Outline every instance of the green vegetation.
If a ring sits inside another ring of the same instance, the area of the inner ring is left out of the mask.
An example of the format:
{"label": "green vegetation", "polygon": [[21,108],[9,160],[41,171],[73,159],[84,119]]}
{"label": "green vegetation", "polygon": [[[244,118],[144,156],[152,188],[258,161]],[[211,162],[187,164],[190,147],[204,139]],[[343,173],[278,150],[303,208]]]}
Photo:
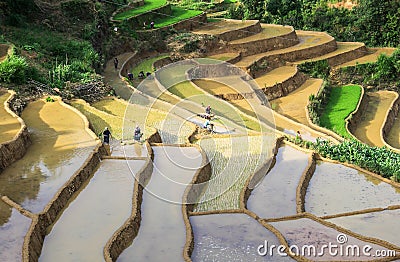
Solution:
{"label": "green vegetation", "polygon": [[171,25],[183,20],[191,18],[201,14],[202,12],[203,11],[193,10],[189,10],[174,6],[171,7],[172,13],[171,15],[165,15],[161,14],[158,18],[154,20],[155,22],[155,28],[159,28]]}
{"label": "green vegetation", "polygon": [[24,53],[27,58],[23,58],[19,56],[12,56],[3,66],[8,70],[15,70],[15,75],[11,78],[2,78],[0,81],[6,82],[10,81],[17,84],[24,83],[29,77],[51,86],[60,88],[64,87],[66,81],[73,82],[80,82],[84,83],[94,79],[95,70],[93,68],[99,65],[99,56],[92,46],[90,42],[74,38],[68,37],[60,33],[54,32],[41,27],[29,27],[27,28],[14,28],[5,34],[5,38],[11,42],[16,46],[16,53]]}
{"label": "green vegetation", "polygon": [[382,0],[368,0],[358,1],[358,3],[353,9],[337,8],[332,8],[328,6],[329,1],[303,0],[268,0],[264,1],[252,0],[241,0],[241,6],[232,7],[228,12],[229,18],[244,19],[259,19],[266,23],[287,24],[293,26],[297,29],[322,31],[326,31],[333,36],[339,41],[359,41],[364,43],[369,46],[398,46],[400,43],[400,32],[398,29],[400,26],[400,1],[396,0],[380,1]]}
{"label": "green vegetation", "polygon": [[329,77],[330,67],[327,60],[325,59],[321,60],[308,62],[303,63],[298,66],[298,69],[303,72],[310,75],[311,77],[318,78],[326,79]]}
{"label": "green vegetation", "polygon": [[328,101],[329,94],[331,89],[331,87],[329,83],[325,81],[318,92],[317,95],[310,95],[309,99],[309,103],[307,107],[309,115],[310,118],[313,123],[317,125],[320,125],[320,115],[323,111]]}
{"label": "green vegetation", "polygon": [[346,127],[345,119],[356,109],[361,96],[361,86],[355,85],[346,85],[348,86],[336,87],[332,88],[330,94],[328,101],[324,111],[320,118],[320,122],[321,126],[325,127],[332,130],[337,133],[343,137],[348,138],[352,138]]}
{"label": "green vegetation", "polygon": [[167,1],[165,0],[145,0],[145,4],[142,6],[125,11],[118,14],[114,16],[114,19],[117,20],[122,20],[130,18],[134,16],[136,16],[160,7],[167,4]]}
{"label": "green vegetation", "polygon": [[154,57],[143,60],[135,67],[132,70],[132,72],[136,78],[140,72],[143,71],[144,73],[149,72],[154,72],[153,63],[163,58],[168,57],[168,55],[160,55],[155,57]]}
{"label": "green vegetation", "polygon": [[400,75],[400,49],[398,49],[390,56],[383,54],[380,55],[375,63],[359,64],[353,67],[349,67],[341,68],[337,73],[337,77],[345,80],[346,81],[350,80],[354,83],[365,85],[374,86],[378,89],[389,89],[396,90],[398,93],[400,90],[400,81],[398,76]]}
{"label": "green vegetation", "polygon": [[0,82],[11,84],[11,83],[20,84],[25,83],[27,79],[36,75],[36,71],[31,68],[28,64],[25,58],[16,55],[12,55],[0,63]]}
{"label": "green vegetation", "polygon": [[202,139],[198,141],[199,146],[203,149],[211,161],[212,174],[204,194],[200,197],[199,202],[195,208],[195,212],[218,210],[238,209],[240,206],[240,195],[248,178],[259,168],[268,157],[270,148],[269,141],[270,137],[264,136],[242,136],[240,137],[235,137],[208,139]]}
{"label": "green vegetation", "polygon": [[353,139],[345,141],[339,144],[334,144],[328,141],[318,139],[315,143],[294,138],[289,137],[285,137],[285,139],[303,147],[309,148],[314,150],[326,158],[339,161],[343,163],[348,163],[353,164],[377,174],[381,175],[383,177],[392,179],[395,181],[400,182],[400,155],[385,147],[372,147]]}

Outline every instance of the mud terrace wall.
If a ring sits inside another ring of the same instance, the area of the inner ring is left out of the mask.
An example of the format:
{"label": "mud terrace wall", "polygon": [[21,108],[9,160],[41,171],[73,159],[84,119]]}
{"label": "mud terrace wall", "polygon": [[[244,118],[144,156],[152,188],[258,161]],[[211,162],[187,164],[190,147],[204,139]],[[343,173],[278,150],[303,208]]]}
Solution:
{"label": "mud terrace wall", "polygon": [[[392,244],[382,240],[357,234],[351,231],[341,227],[334,224],[309,213],[302,213],[295,216],[283,218],[275,219],[262,219],[260,220],[271,227],[273,227],[267,223],[272,222],[288,221],[292,220],[305,218],[310,219],[322,225],[333,229],[345,234],[356,238],[362,241],[369,242],[375,244],[380,245],[390,250],[394,250],[398,252],[400,251],[398,247]],[[400,258],[399,253],[394,257],[388,257],[380,259],[376,258],[372,261],[392,261],[397,258]],[[303,257],[296,257],[296,261],[311,261]],[[284,245],[287,247],[289,246]]]}
{"label": "mud terrace wall", "polygon": [[[390,131],[395,121],[398,116],[400,105],[400,97],[398,93],[396,93],[396,98],[393,102],[386,116],[386,118],[383,125],[381,133],[383,140],[387,145],[386,140],[386,137],[387,135]],[[400,150],[394,148],[389,145],[388,146],[390,147],[399,153]]]}
{"label": "mud terrace wall", "polygon": [[[200,196],[205,189],[207,185],[205,184],[210,178],[212,174],[211,165],[206,154],[198,144],[194,144],[190,146],[196,147],[199,151],[201,153],[202,159],[201,167],[197,170],[190,185],[186,189],[184,193],[183,199],[182,212],[185,225],[186,229],[186,241],[185,246],[183,252],[183,256],[185,261],[191,261],[191,258],[190,258],[194,248],[194,236],[192,228],[190,222],[189,217],[189,213],[194,211],[195,203],[200,197]],[[204,184],[200,186],[200,184]]]}
{"label": "mud terrace wall", "polygon": [[104,257],[106,261],[116,261],[119,256],[126,248],[130,246],[134,239],[137,235],[139,231],[141,220],[141,207],[143,195],[144,185],[146,185],[150,179],[153,171],[153,164],[154,154],[149,142],[145,142],[149,157],[144,165],[141,170],[138,171],[133,190],[132,206],[132,210],[130,218],[117,230],[106,244],[104,248]]}
{"label": "mud terrace wall", "polygon": [[[224,41],[230,41],[246,37],[251,36],[262,31],[261,26],[259,21],[257,20],[247,20],[246,22],[250,23],[250,25],[238,29],[232,30],[231,30],[221,33],[213,35]],[[237,23],[238,20],[234,20],[227,19],[223,20],[228,22],[231,21],[231,23]]]}
{"label": "mud terrace wall", "polygon": [[256,78],[266,73],[279,66],[283,65],[287,62],[293,62],[301,60],[309,59],[314,57],[323,55],[334,51],[338,48],[335,40],[333,37],[329,36],[331,40],[317,46],[311,46],[303,49],[297,50],[295,49],[291,51],[283,53],[273,54],[267,55],[254,62],[250,65],[243,69],[247,71],[255,78]]}
{"label": "mud terrace wall", "polygon": [[156,52],[136,52],[125,61],[123,63],[119,72],[119,76],[122,80],[124,78],[122,77],[127,77],[128,72],[133,68],[135,67],[144,60],[158,55],[158,53]]}
{"label": "mud terrace wall", "polygon": [[32,142],[29,134],[28,129],[23,120],[12,111],[9,107],[9,102],[15,96],[15,92],[9,91],[12,95],[5,101],[4,106],[5,110],[14,117],[17,118],[21,125],[20,129],[13,139],[0,145],[0,176],[2,171],[16,161],[22,158],[25,154],[28,148]]}
{"label": "mud terrace wall", "polygon": [[355,49],[346,51],[346,52],[341,53],[327,59],[328,63],[331,67],[359,58],[365,55],[368,51],[365,45],[363,43],[361,46]]}
{"label": "mud terrace wall", "polygon": [[282,97],[287,95],[295,90],[303,84],[304,84],[307,79],[307,76],[299,71],[297,67],[296,68],[296,73],[291,77],[283,81],[284,82],[276,83],[271,87],[261,87],[268,100],[271,100]]}
{"label": "mud terrace wall", "polygon": [[152,67],[156,69],[157,70],[169,64],[173,63],[172,59],[170,57],[166,57],[161,59],[160,59],[156,61],[152,64]]}
{"label": "mud terrace wall", "polygon": [[22,254],[24,262],[31,261],[38,261],[42,249],[43,243],[47,230],[57,219],[69,202],[80,189],[90,178],[97,168],[100,162],[101,157],[107,153],[103,145],[98,145],[91,154],[80,169],[76,171],[74,175],[68,180],[44,209],[44,211],[35,216],[29,229],[25,237]]}
{"label": "mud terrace wall", "polygon": [[300,179],[298,186],[296,190],[296,207],[297,213],[300,213],[305,212],[305,198],[308,186],[311,179],[315,171],[316,167],[316,160],[315,153],[313,153],[309,156],[308,163],[308,164]]}
{"label": "mud terrace wall", "polygon": [[255,187],[270,171],[274,166],[276,162],[276,157],[278,153],[278,151],[280,147],[283,142],[283,137],[278,137],[280,138],[276,139],[275,144],[272,150],[271,149],[272,156],[264,161],[263,165],[257,170],[255,172],[246,182],[243,190],[240,197],[241,201],[240,205],[243,209],[247,208],[247,203],[248,199],[250,196],[252,191]]}
{"label": "mud terrace wall", "polygon": [[289,47],[299,43],[296,33],[291,26],[292,31],[290,33],[270,38],[266,38],[252,41],[248,42],[238,43],[229,43],[226,48],[227,52],[240,52],[244,56],[248,56],[260,53]]}

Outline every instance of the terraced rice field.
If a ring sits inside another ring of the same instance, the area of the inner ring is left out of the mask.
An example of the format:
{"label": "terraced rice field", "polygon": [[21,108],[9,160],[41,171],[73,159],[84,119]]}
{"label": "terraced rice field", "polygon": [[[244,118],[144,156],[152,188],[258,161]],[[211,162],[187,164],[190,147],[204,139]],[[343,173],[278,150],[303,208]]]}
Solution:
{"label": "terraced rice field", "polygon": [[377,61],[378,58],[380,54],[385,54],[388,56],[389,56],[397,49],[393,48],[370,48],[368,49],[368,53],[366,53],[366,55],[354,60],[338,65],[338,67],[341,67],[354,66],[358,64],[362,64],[369,63]]}
{"label": "terraced rice field", "polygon": [[258,21],[252,20],[245,21],[233,20],[220,20],[222,21],[213,22],[199,28],[193,31],[193,33],[198,34],[207,34],[216,35],[228,32],[234,30],[243,29],[251,25],[258,23]]}
{"label": "terraced rice field", "polygon": [[201,211],[222,210],[236,209],[240,207],[240,194],[246,181],[271,155],[273,141],[274,137],[252,136],[246,137],[235,137],[208,139],[203,139],[197,142],[206,153],[208,158],[211,162],[212,174],[210,181],[195,210],[197,212]]}
{"label": "terraced rice field", "polygon": [[[383,207],[400,204],[400,191],[399,189],[372,176],[358,171],[354,169],[338,164],[319,162],[309,185],[305,201],[305,210],[318,216],[323,216],[349,212],[354,211],[372,208]],[[343,204],[342,199],[347,199]]]}
{"label": "terraced rice field", "polygon": [[10,93],[6,92],[5,93],[0,91],[0,134],[1,132],[0,140],[0,144],[11,140],[15,137],[21,128],[21,124],[18,120],[17,118],[12,115],[5,109],[5,105],[4,103],[8,100],[11,95]]}
{"label": "terraced rice field", "polygon": [[[261,255],[260,245],[314,246],[318,252],[329,243],[338,244],[340,234],[346,238],[346,244],[353,246],[371,246],[371,254],[378,250],[394,250],[398,255],[391,260],[400,258],[399,227],[400,185],[340,164],[315,160],[311,154],[287,143],[278,145],[274,166],[269,170],[276,141],[275,132],[253,132],[249,128],[275,123],[277,130],[294,136],[300,130],[303,139],[313,141],[318,137],[335,140],[307,126],[305,110],[309,95],[317,92],[323,80],[310,79],[298,86],[288,95],[272,101],[273,112],[258,97],[227,102],[212,96],[231,93],[234,88],[207,79],[186,81],[186,71],[202,61],[200,60],[175,67],[165,67],[154,75],[161,85],[152,79],[145,80],[138,88],[143,93],[127,88],[120,79],[111,62],[106,69],[106,81],[116,85],[127,101],[114,98],[105,99],[91,105],[81,100],[73,100],[71,104],[86,116],[97,135],[108,125],[117,140],[112,140],[110,154],[102,158],[95,172],[59,215],[56,223],[48,228],[39,261],[70,260],[102,261],[108,251],[106,243],[122,228],[128,231],[119,237],[131,243],[114,242],[118,248],[128,246],[114,257],[115,261],[188,260],[182,256],[188,254],[193,261],[310,261],[354,260],[354,257],[336,256],[326,252],[318,256],[311,253],[295,256]],[[33,143],[24,157],[5,170],[0,177],[0,195],[5,195],[29,212],[21,213],[0,200],[0,261],[21,261],[22,244],[33,215],[41,212],[57,191],[82,164],[99,142],[85,127],[85,123],[78,113],[58,102],[50,103],[39,100],[28,105],[22,116],[31,132]],[[236,65],[247,66],[268,56],[286,57],[286,63],[309,59],[332,58],[361,45],[352,43],[339,43],[335,52],[333,38],[324,33],[297,31],[300,43],[291,47],[245,57]],[[165,145],[188,143],[188,137],[203,120],[194,115],[204,111],[205,104],[210,104],[218,118],[215,122],[218,130],[224,129],[226,134],[198,134],[196,144],[202,148],[211,165],[211,177],[199,195],[198,204],[182,206],[187,186],[196,174],[205,176],[200,151],[194,147]],[[368,109],[355,134],[361,140],[377,146],[381,141],[377,138],[388,108],[393,100],[393,93],[380,91],[371,94]],[[194,32],[218,35],[256,25],[259,21],[218,21],[202,27]],[[260,87],[271,87],[296,75],[296,66],[281,66],[256,79]],[[147,144],[134,143],[121,144],[119,140],[130,140],[136,123],[142,126],[146,138],[159,131],[163,145],[153,144],[154,161]],[[230,44],[240,44],[289,33],[292,28],[281,26],[261,25],[262,32],[240,39],[232,40]],[[135,179],[146,162],[153,166],[151,177],[145,181],[143,195],[136,195]],[[355,260],[376,261],[376,257],[361,254]],[[245,90],[243,79],[235,78],[228,82],[240,81],[236,92]],[[224,61],[234,55],[228,52],[213,57]],[[140,197],[139,216],[131,209]],[[399,143],[398,134],[389,134],[389,140]],[[397,120],[391,132],[398,133],[400,125]],[[152,60],[146,60],[141,66],[149,66]],[[119,56],[121,62],[132,54]],[[261,116],[258,122],[253,116]],[[124,224],[128,220],[134,224]]]}
{"label": "terraced rice field", "polygon": [[272,24],[261,24],[262,29],[260,33],[255,33],[252,35],[247,37],[234,40],[229,42],[231,44],[238,44],[251,42],[268,38],[271,38],[284,35],[289,33],[292,32],[293,28],[289,26],[276,25]]}
{"label": "terraced rice field", "polygon": [[119,13],[112,18],[116,20],[122,20],[139,15],[151,10],[158,8],[168,3],[167,2],[166,0],[146,0],[145,3],[145,5],[130,9],[126,11]]}
{"label": "terraced rice field", "polygon": [[[276,55],[281,55],[287,53],[291,53],[293,52],[307,49],[311,47],[315,47],[326,44],[330,45],[329,44],[333,39],[332,37],[326,34],[317,32],[305,31],[296,31],[298,37],[300,42],[299,44],[286,48],[253,55],[242,58],[239,62],[235,64],[237,66],[241,68],[247,68],[251,66],[255,62],[265,57]],[[288,61],[293,62],[299,60],[296,55],[292,55],[294,56]],[[331,48],[334,47],[335,43],[331,43]],[[312,58],[311,56],[307,58]],[[328,53],[328,51],[325,52]]]}
{"label": "terraced rice field", "polygon": [[359,140],[369,145],[381,147],[385,145],[385,143],[381,135],[382,129],[383,124],[385,120],[387,112],[396,96],[393,92],[387,91],[380,91],[368,94],[368,106],[361,120],[357,125],[356,129],[353,133]]}
{"label": "terraced rice field", "polygon": [[275,218],[289,216],[297,214],[296,199],[296,189],[300,181],[300,179],[308,164],[308,154],[296,150],[289,146],[284,146],[279,149],[276,159],[276,162],[271,171],[267,173],[252,192],[247,202],[247,209],[255,213],[262,218]]}
{"label": "terraced rice field", "polygon": [[[30,103],[24,111],[21,116],[30,130],[32,143],[24,157],[13,164],[1,173],[0,180],[0,195],[8,197],[27,210],[33,213],[41,212],[61,186],[77,171],[92,151],[97,143],[92,135],[86,130],[84,120],[74,111],[61,105],[59,101],[47,104],[44,99]],[[31,222],[28,218],[23,218],[19,212],[0,201],[0,234],[1,242],[0,249],[1,257],[8,261],[21,261],[21,254],[23,239]]]}
{"label": "terraced rice field", "polygon": [[309,79],[302,85],[297,89],[286,96],[271,101],[271,107],[277,112],[304,125],[309,125],[306,113],[309,96],[313,94],[317,94],[323,82],[323,79]]}
{"label": "terraced rice field", "polygon": [[361,98],[362,91],[362,87],[357,85],[348,85],[344,86],[338,87],[332,89],[330,94],[330,98],[325,108],[324,113],[320,116],[321,126],[325,127],[334,131],[344,137],[348,138],[352,138],[352,137],[347,129],[347,124],[345,120],[349,117],[350,114],[356,110],[358,105]]}
{"label": "terraced rice field", "polygon": [[387,143],[395,148],[400,149],[400,118],[398,117],[397,117],[390,131],[387,135],[386,142],[387,140]]}

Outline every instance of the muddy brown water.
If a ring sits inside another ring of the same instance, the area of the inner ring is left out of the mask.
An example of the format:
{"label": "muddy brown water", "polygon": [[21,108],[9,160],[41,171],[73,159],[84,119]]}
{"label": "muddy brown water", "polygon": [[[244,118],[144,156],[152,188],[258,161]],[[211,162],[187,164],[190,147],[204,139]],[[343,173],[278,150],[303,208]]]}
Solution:
{"label": "muddy brown water", "polygon": [[[92,136],[89,135],[85,129],[84,121],[73,111],[60,105],[59,102],[49,103],[39,100],[28,105],[26,109],[23,111],[22,116],[28,127],[31,134],[32,144],[23,158],[13,164],[2,173],[0,177],[0,194],[5,195],[32,212],[36,213],[40,212],[58,190],[82,165],[93,149],[96,143]],[[6,222],[3,218],[0,225]],[[2,213],[0,217],[4,217]]]}
{"label": "muddy brown water", "polygon": [[10,113],[6,111],[4,107],[4,103],[11,95],[10,93],[6,92],[7,93],[2,93],[0,89],[0,135],[1,133],[0,140],[0,144],[8,141],[13,139],[20,129],[21,125],[17,118],[13,117]]}
{"label": "muddy brown water", "polygon": [[330,215],[372,208],[383,207],[400,204],[400,190],[380,180],[369,175],[348,167],[338,164],[322,162],[318,162],[314,175],[310,181],[305,200],[305,210],[318,216]]}
{"label": "muddy brown water", "polygon": [[[29,104],[22,114],[22,117],[29,128],[31,134],[32,144],[23,158],[19,160],[3,171],[0,177],[0,195],[5,195],[29,211],[36,213],[41,212],[45,206],[59,189],[82,165],[94,148],[95,140],[84,130],[84,121],[73,111],[60,105],[59,102],[49,103],[40,100]],[[17,232],[25,227],[25,221],[17,218],[10,207],[0,200],[0,232],[7,229],[8,235],[8,242],[13,241],[23,241],[23,236]],[[7,245],[7,242],[0,241],[0,249]]]}
{"label": "muddy brown water", "polygon": [[301,176],[308,164],[308,154],[297,150],[289,146],[284,146],[279,149],[276,159],[277,162],[273,168],[252,192],[247,203],[247,208],[255,213],[260,217],[265,218],[273,218],[288,216],[296,214],[296,190]]}
{"label": "muddy brown water", "polygon": [[398,149],[400,149],[400,115],[396,117],[396,118],[393,125],[388,134],[386,140],[388,144]]}
{"label": "muddy brown water", "polygon": [[106,243],[117,229],[128,219],[131,213],[132,198],[134,182],[134,175],[145,165],[145,160],[103,160],[88,184],[80,193],[76,199],[70,204],[60,217],[44,240],[42,252],[39,261],[58,261],[61,257],[63,261],[100,261],[104,260],[103,253],[103,249]]}
{"label": "muddy brown water", "polygon": [[141,208],[142,219],[138,234],[131,245],[120,256],[117,261],[183,261],[183,249],[186,239],[186,231],[182,213],[182,198],[187,184],[192,180],[195,173],[200,166],[202,161],[200,152],[196,148],[190,147],[153,147],[154,153],[154,170],[151,178],[143,193],[143,200]]}
{"label": "muddy brown water", "polygon": [[[326,226],[308,218],[302,218],[300,219],[271,223],[271,225],[278,229],[283,235],[287,241],[293,252],[303,254],[307,258],[313,261],[352,261],[356,260],[369,261],[374,261],[375,257],[363,254],[363,247],[367,245],[371,246],[370,254],[375,254],[375,250],[387,250],[384,247],[357,239],[357,238],[348,235],[344,236],[348,239],[344,243],[340,243],[341,239],[340,237],[338,242],[337,238],[340,232],[335,229]],[[360,250],[360,255],[353,255],[351,248],[350,250],[346,247],[356,245]],[[323,245],[330,245],[329,244],[338,246],[330,250]],[[311,248],[315,247],[315,251]],[[309,251],[308,247],[311,247]],[[296,247],[299,248],[297,251]]]}
{"label": "muddy brown water", "polygon": [[7,223],[0,227],[0,260],[3,262],[9,262],[22,261],[22,248],[25,234],[28,230],[31,223],[31,219],[24,216],[15,209],[13,208],[11,211],[11,215]]}
{"label": "muddy brown water", "polygon": [[308,126],[309,124],[306,114],[306,108],[311,94],[316,94],[321,86],[323,81],[322,79],[309,79],[300,87],[286,96],[271,101],[271,107],[279,113],[292,119],[300,123]]}
{"label": "muddy brown water", "polygon": [[363,115],[362,119],[357,123],[357,127],[353,133],[358,139],[367,144],[371,146],[376,146],[381,147],[385,145],[384,141],[380,134],[387,112],[389,109],[391,104],[396,97],[394,92],[388,91],[379,91],[377,92],[368,94],[369,99],[367,108]]}
{"label": "muddy brown water", "polygon": [[362,235],[376,238],[387,241],[395,245],[400,246],[400,220],[398,219],[400,216],[400,210],[399,209],[395,210],[387,210],[383,211],[357,215],[341,217],[331,219],[327,220],[340,226]]}
{"label": "muddy brown water", "polygon": [[214,215],[191,216],[190,219],[194,235],[194,249],[191,258],[193,262],[202,261],[295,261],[289,257],[281,257],[261,256],[258,252],[258,247],[268,241],[269,245],[280,245],[279,241],[275,235],[252,218],[245,214],[216,214]]}

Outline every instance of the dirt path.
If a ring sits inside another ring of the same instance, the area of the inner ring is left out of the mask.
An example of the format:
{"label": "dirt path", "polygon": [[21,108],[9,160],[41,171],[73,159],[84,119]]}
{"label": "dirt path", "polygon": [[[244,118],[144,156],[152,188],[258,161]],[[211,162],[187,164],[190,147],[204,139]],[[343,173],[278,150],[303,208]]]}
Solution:
{"label": "dirt path", "polygon": [[309,125],[306,114],[306,107],[308,103],[309,95],[317,93],[323,81],[322,79],[309,79],[300,87],[286,96],[271,101],[271,107],[277,112],[300,123],[308,126]]}
{"label": "dirt path", "polygon": [[381,130],[384,123],[387,112],[390,108],[391,104],[396,97],[394,92],[388,91],[379,91],[377,92],[367,94],[369,100],[367,109],[364,113],[362,118],[358,124],[356,129],[353,134],[361,141],[371,146],[376,146],[381,147],[386,144],[381,136]]}
{"label": "dirt path", "polygon": [[117,57],[119,61],[119,63],[118,70],[115,70],[114,66],[113,59],[109,60],[107,63],[103,73],[105,83],[106,83],[112,86],[115,91],[117,95],[126,100],[129,100],[133,92],[120,78],[119,75],[119,71],[123,63],[133,55],[135,53],[125,53],[118,56]]}
{"label": "dirt path", "polygon": [[368,51],[369,54],[366,54],[366,55],[362,57],[348,62],[337,66],[337,67],[341,68],[340,67],[354,66],[358,64],[363,64],[377,61],[378,58],[380,54],[385,54],[389,56],[397,49],[394,48],[369,48]]}
{"label": "dirt path", "polygon": [[10,113],[5,110],[4,104],[7,99],[11,96],[11,94],[7,92],[3,94],[0,91],[0,135],[1,133],[0,140],[0,144],[9,141],[13,139],[20,129],[21,125],[17,118],[12,116]]}

